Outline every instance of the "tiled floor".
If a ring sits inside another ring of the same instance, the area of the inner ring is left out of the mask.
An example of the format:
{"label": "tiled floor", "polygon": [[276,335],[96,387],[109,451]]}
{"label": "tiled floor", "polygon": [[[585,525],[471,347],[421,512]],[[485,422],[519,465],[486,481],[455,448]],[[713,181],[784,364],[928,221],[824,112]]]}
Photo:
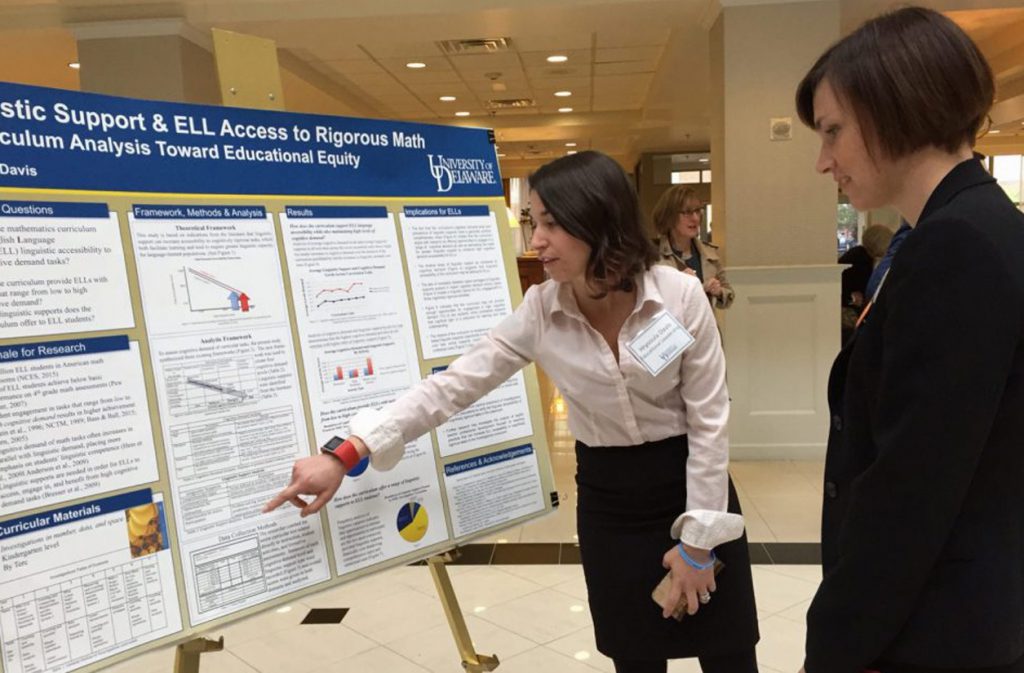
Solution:
{"label": "tiled floor", "polygon": [[[225,637],[225,652],[203,654],[202,670],[214,673],[456,673],[463,669],[427,567],[415,566],[386,571],[242,621],[209,634]],[[580,566],[451,566],[450,574],[478,652],[497,655],[504,673],[574,673],[613,672],[612,663],[595,649]],[[801,665],[804,633],[803,617],[821,576],[818,566],[754,566],[754,579],[762,637],[757,649],[761,672],[794,673]],[[170,673],[174,656],[173,648],[164,648],[110,668],[110,673]],[[351,611],[340,625],[300,625],[308,609],[319,606],[349,607]],[[679,673],[700,671],[695,661],[672,661],[668,671]]]}
{"label": "tiled floor", "polygon": [[[209,637],[225,636],[224,652],[203,655],[203,673],[457,673],[463,669],[428,569],[422,565],[391,569],[323,592],[211,632]],[[595,649],[580,565],[490,565],[451,565],[449,572],[478,653],[498,655],[502,673],[574,673],[613,672],[612,663]],[[730,470],[742,502],[750,543],[815,543],[819,541],[823,463],[816,461],[733,462]],[[804,615],[822,575],[818,565],[754,565],[754,579],[761,633],[758,656],[762,672],[795,673],[802,663]],[[547,428],[554,472],[561,505],[554,514],[482,539],[498,545],[532,543],[572,543],[575,539],[575,456],[558,398],[546,395],[551,412]],[[170,673],[174,656],[173,648],[164,648],[110,668],[110,673]],[[342,607],[350,610],[341,625],[300,625],[310,608]],[[698,672],[696,661],[678,660],[668,666],[671,673]],[[498,554],[495,546],[495,562],[510,555]],[[798,551],[815,545],[792,545]]]}

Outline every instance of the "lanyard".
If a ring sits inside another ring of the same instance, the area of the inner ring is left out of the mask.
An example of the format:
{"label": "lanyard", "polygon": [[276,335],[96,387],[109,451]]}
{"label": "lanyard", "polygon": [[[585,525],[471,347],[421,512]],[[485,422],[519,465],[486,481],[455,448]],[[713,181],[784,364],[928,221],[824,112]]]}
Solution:
{"label": "lanyard", "polygon": [[860,327],[860,325],[864,322],[872,307],[876,301],[887,278],[890,269],[887,268],[876,290],[856,321],[855,325],[855,329]]}

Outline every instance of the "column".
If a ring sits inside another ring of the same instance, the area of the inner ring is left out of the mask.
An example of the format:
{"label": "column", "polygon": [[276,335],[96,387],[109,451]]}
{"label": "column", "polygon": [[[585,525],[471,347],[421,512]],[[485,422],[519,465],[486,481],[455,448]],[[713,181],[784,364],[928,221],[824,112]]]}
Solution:
{"label": "column", "polygon": [[819,139],[796,118],[794,95],[797,84],[821,53],[839,37],[839,3],[835,0],[767,4],[748,0],[725,0],[706,17],[711,52],[712,126],[712,197],[715,243],[722,246],[730,280],[738,294],[734,305],[720,315],[729,369],[729,387],[733,399],[730,433],[733,458],[759,459],[818,458],[824,456],[828,418],[825,387],[830,364],[839,347],[840,268],[836,263],[836,224],[838,193],[833,181],[814,172]]}

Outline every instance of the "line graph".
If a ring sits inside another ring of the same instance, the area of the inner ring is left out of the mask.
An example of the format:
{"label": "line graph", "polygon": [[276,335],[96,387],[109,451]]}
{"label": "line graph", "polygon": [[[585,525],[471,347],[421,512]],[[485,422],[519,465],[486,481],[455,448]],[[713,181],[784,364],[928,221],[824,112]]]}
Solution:
{"label": "line graph", "polygon": [[307,315],[340,313],[359,309],[366,300],[368,292],[366,282],[359,280],[328,278],[302,278],[301,283],[302,293]]}

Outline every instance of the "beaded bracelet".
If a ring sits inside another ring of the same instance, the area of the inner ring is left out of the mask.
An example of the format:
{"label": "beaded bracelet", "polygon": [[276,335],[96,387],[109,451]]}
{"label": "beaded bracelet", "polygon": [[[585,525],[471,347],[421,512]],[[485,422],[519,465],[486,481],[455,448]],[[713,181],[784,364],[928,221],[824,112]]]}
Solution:
{"label": "beaded bracelet", "polygon": [[707,569],[713,567],[716,561],[716,556],[713,550],[710,551],[710,559],[705,563],[700,563],[689,556],[685,550],[682,541],[678,545],[679,553],[685,562],[694,569],[702,571]]}

